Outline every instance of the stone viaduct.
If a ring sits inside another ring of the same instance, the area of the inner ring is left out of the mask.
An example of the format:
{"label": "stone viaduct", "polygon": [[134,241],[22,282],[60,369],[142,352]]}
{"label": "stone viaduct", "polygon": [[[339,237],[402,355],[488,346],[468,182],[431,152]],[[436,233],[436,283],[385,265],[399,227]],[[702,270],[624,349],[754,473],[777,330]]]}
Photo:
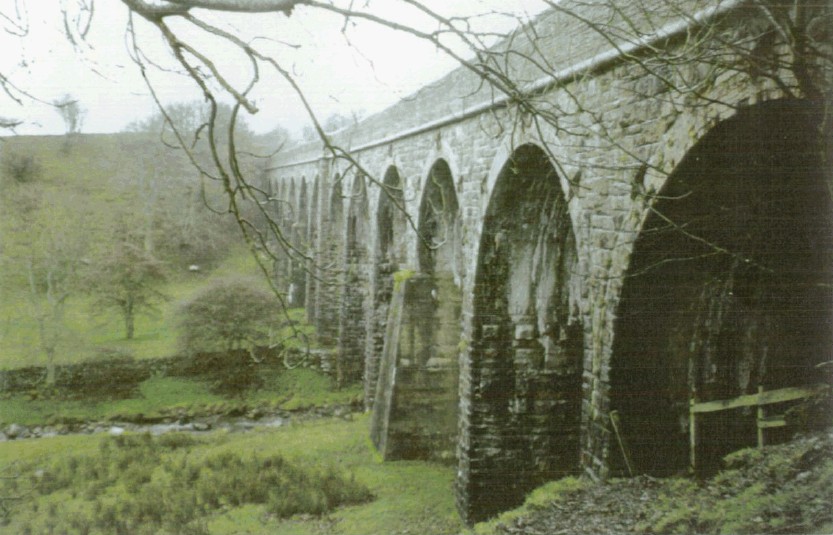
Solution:
{"label": "stone viaduct", "polygon": [[[816,364],[831,359],[833,214],[819,137],[820,103],[791,96],[791,72],[757,73],[743,52],[778,54],[766,14],[744,2],[643,0],[631,2],[566,1],[494,48],[493,64],[517,84],[518,92],[501,93],[463,66],[392,107],[330,137],[352,160],[316,142],[281,152],[272,163],[268,180],[273,212],[286,237],[307,259],[291,255],[278,268],[295,305],[305,306],[321,337],[339,347],[335,368],[340,380],[364,380],[366,408],[373,411],[371,437],[386,459],[420,458],[455,464],[458,510],[471,523],[518,504],[529,490],[545,481],[579,472],[597,478],[626,473],[623,451],[629,451],[633,470],[662,476],[688,467],[688,400],[721,399],[757,390],[819,381]],[[754,439],[754,419],[738,411],[705,420],[699,458],[713,459]]]}

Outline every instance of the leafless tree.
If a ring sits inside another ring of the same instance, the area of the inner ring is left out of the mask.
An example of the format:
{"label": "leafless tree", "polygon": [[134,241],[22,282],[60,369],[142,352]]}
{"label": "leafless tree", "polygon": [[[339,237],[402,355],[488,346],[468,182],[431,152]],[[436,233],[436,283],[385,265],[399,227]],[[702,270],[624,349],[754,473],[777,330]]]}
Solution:
{"label": "leafless tree", "polygon": [[52,102],[56,110],[60,114],[66,129],[62,151],[67,154],[70,151],[73,140],[81,131],[86,113],[86,111],[77,99],[66,93],[64,96]]}
{"label": "leafless tree", "polygon": [[38,349],[45,355],[48,385],[54,383],[56,370],[55,357],[65,333],[64,313],[67,300],[79,291],[80,285],[79,273],[87,246],[82,227],[82,200],[63,198],[64,203],[59,203],[54,194],[44,190],[36,183],[21,183],[9,184],[7,180],[3,185],[4,193],[1,206],[6,212],[14,215],[5,222],[9,226],[3,229],[9,235],[3,242],[3,262],[6,266],[5,276],[18,278],[18,284],[27,288],[32,314],[38,329]]}

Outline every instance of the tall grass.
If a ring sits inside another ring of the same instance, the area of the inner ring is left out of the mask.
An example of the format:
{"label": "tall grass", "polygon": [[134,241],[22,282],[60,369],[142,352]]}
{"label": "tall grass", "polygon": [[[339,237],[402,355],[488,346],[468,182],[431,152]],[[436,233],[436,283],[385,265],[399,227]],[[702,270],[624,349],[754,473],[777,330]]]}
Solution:
{"label": "tall grass", "polygon": [[350,421],[324,419],[243,434],[216,432],[195,437],[178,434],[153,439],[138,435],[107,438],[96,436],[72,436],[0,443],[0,469],[11,466],[35,484],[33,493],[20,502],[0,533],[129,533],[144,533],[137,521],[154,527],[152,533],[209,533],[215,535],[247,533],[257,535],[427,533],[436,535],[458,533],[463,529],[455,510],[452,490],[453,468],[422,462],[379,463],[367,439],[367,416]]}
{"label": "tall grass", "polygon": [[[15,527],[23,533],[47,533],[52,532],[149,534],[164,533],[208,533],[203,517],[215,511],[250,504],[262,504],[269,515],[279,518],[300,514],[321,515],[341,505],[363,503],[373,498],[370,491],[348,474],[332,465],[324,467],[303,467],[289,462],[280,455],[243,455],[239,452],[223,452],[196,459],[189,458],[188,451],[200,442],[188,435],[172,434],[155,438],[146,434],[113,437],[102,440],[96,454],[60,456],[41,466],[25,466],[18,469],[29,474],[27,479],[4,479],[3,495],[20,494],[22,485],[38,496],[47,498],[59,494],[81,504],[67,504],[47,499],[46,515],[26,515]],[[30,509],[39,507],[35,501],[30,503]]]}

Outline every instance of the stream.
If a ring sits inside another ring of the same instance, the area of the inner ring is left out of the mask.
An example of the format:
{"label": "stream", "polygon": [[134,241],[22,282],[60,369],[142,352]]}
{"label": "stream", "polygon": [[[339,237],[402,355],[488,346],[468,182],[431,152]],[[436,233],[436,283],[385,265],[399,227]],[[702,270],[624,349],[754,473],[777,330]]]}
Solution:
{"label": "stream", "polygon": [[230,432],[245,432],[262,428],[276,428],[286,425],[292,420],[305,420],[313,418],[336,417],[351,419],[355,409],[347,405],[342,406],[319,407],[298,411],[283,411],[279,413],[262,414],[258,413],[241,416],[215,415],[195,418],[186,421],[182,419],[173,421],[146,422],[103,421],[50,425],[26,426],[12,422],[0,431],[0,442],[12,440],[43,438],[74,434],[108,434],[116,437],[126,432],[139,433],[149,433],[155,436],[171,432],[205,433],[217,430],[224,430]]}

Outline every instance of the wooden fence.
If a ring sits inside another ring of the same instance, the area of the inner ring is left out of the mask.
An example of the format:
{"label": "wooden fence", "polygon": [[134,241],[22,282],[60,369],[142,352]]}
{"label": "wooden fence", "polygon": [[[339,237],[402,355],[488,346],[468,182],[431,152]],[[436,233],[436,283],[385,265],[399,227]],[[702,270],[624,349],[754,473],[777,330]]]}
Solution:
{"label": "wooden fence", "polygon": [[696,467],[696,450],[698,434],[697,416],[701,414],[753,406],[757,406],[757,439],[758,447],[763,447],[765,440],[764,433],[765,429],[786,426],[784,415],[767,415],[764,406],[809,398],[821,393],[831,386],[826,384],[818,384],[809,386],[784,388],[776,390],[764,391],[763,387],[759,386],[758,393],[739,396],[733,399],[697,402],[693,397],[690,402],[689,420],[690,430],[690,464],[693,471]]}

